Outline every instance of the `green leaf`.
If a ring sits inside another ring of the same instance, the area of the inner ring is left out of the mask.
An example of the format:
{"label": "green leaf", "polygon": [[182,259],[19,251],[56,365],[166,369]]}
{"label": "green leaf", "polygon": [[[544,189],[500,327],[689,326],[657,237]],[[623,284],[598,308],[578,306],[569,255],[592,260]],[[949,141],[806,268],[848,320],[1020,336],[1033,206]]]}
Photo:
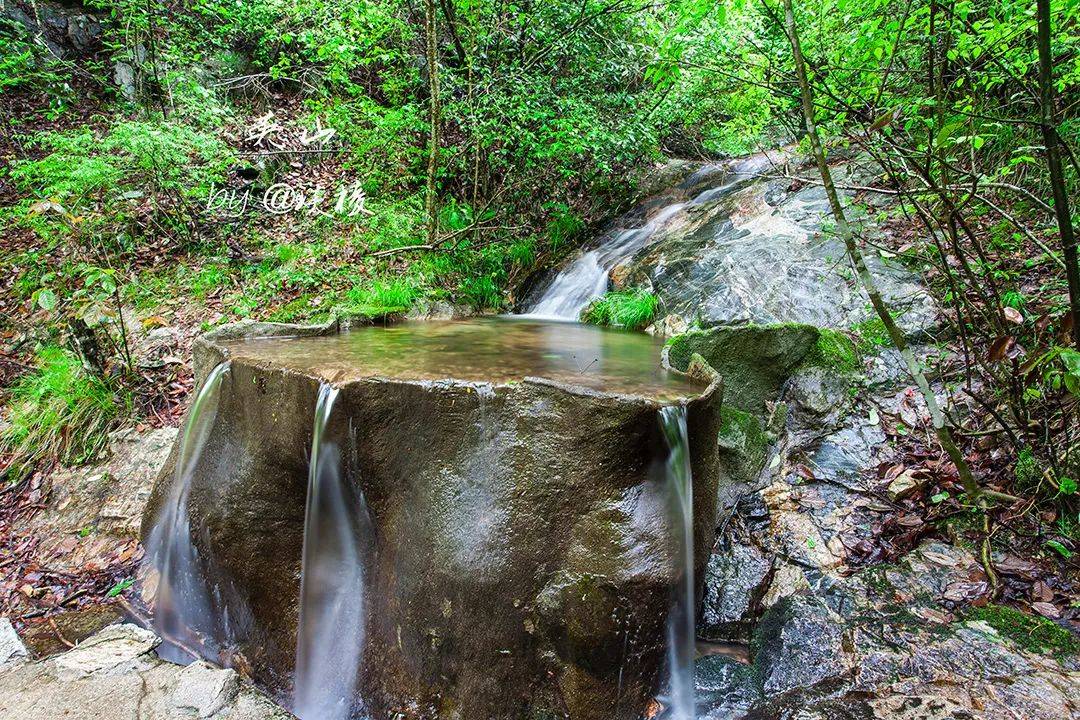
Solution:
{"label": "green leaf", "polygon": [[1068,477],[1062,477],[1059,481],[1058,489],[1061,494],[1066,495],[1072,495],[1076,493],[1078,488],[1077,481]]}
{"label": "green leaf", "polygon": [[1069,559],[1075,554],[1060,542],[1056,540],[1049,540],[1044,544],[1048,547],[1052,549],[1066,559]]}
{"label": "green leaf", "polygon": [[939,504],[949,498],[950,496],[949,492],[943,491],[934,495],[930,497],[931,502],[935,504]]}
{"label": "green leaf", "polygon": [[33,300],[37,306],[46,311],[54,311],[57,305],[57,296],[54,291],[48,288],[42,288],[34,293]]}
{"label": "green leaf", "polygon": [[132,586],[134,582],[134,578],[128,578],[121,581],[112,587],[106,594],[106,598],[110,598],[115,597],[122,593],[123,591]]}

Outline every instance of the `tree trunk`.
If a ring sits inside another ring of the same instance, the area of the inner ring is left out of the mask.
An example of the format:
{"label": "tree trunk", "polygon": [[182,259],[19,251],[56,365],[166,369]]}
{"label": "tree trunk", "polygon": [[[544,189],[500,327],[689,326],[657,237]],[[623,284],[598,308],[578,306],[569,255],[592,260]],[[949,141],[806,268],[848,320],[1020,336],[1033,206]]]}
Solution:
{"label": "tree trunk", "polygon": [[837,227],[861,283],[896,348],[900,352],[909,372],[919,388],[927,405],[938,441],[955,465],[969,499],[974,503],[980,490],[963,455],[953,440],[935,396],[921,367],[911,351],[888,309],[857,245],[851,228],[848,223],[831,176],[814,118],[813,98],[796,29],[792,0],[783,0],[785,15],[785,30],[791,45],[800,93],[805,126]]}
{"label": "tree trunk", "polygon": [[1080,350],[1080,270],[1077,257],[1076,240],[1072,225],[1061,161],[1060,145],[1056,125],[1055,95],[1052,80],[1052,72],[1050,0],[1037,0],[1039,75],[1041,106],[1041,123],[1054,202],[1054,209],[1065,259],[1072,321],[1073,343]]}
{"label": "tree trunk", "polygon": [[435,0],[425,0],[426,58],[429,82],[429,117],[430,129],[426,192],[427,244],[431,247],[435,246],[437,237],[436,198],[436,178],[438,167],[440,109],[437,42],[437,25]]}

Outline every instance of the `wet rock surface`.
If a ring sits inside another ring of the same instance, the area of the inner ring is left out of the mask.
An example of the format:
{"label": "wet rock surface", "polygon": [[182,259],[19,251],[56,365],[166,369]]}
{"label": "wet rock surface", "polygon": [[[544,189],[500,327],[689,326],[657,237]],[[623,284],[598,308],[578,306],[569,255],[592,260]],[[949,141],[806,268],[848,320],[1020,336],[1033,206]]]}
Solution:
{"label": "wet rock surface", "polygon": [[[680,323],[709,326],[754,323],[797,322],[832,328],[848,328],[873,316],[850,268],[842,241],[831,232],[830,208],[822,186],[802,184],[787,177],[767,179],[768,175],[814,175],[779,155],[774,161],[729,174],[714,188],[692,196],[674,220],[646,246],[611,272],[617,285],[646,286],[658,294],[668,314],[661,324],[677,328]],[[898,322],[907,331],[918,335],[936,324],[937,308],[915,276],[890,259],[869,251],[866,259],[889,305],[902,313]],[[879,233],[871,218],[886,203],[881,196],[860,196],[856,204],[853,191],[841,191],[842,200],[849,206],[849,215],[863,237],[872,238]],[[833,170],[838,184],[855,186],[873,184],[874,168],[871,163],[851,161]]]}
{"label": "wet rock surface", "polygon": [[[359,692],[373,717],[388,717],[402,707],[417,717],[543,718],[545,712],[585,719],[637,718],[656,686],[666,643],[664,620],[679,571],[673,561],[662,477],[665,449],[658,421],[659,404],[647,398],[603,393],[540,380],[495,384],[368,377],[342,382],[325,436],[340,447],[345,478],[363,492],[373,524],[363,592],[369,608]],[[215,428],[194,471],[190,498],[196,547],[234,622],[223,638],[269,687],[288,694],[294,653],[308,458],[319,379],[294,369],[234,358],[222,383]],[[712,539],[719,476],[716,461],[719,390],[691,399],[687,406],[698,574],[703,571]],[[210,340],[196,350],[204,369],[220,351]],[[174,476],[167,466],[155,491],[155,503],[163,501]],[[144,528],[154,523],[159,505],[152,503]]]}
{"label": "wet rock surface", "polygon": [[889,351],[865,359],[865,377],[838,383],[813,367],[797,369],[783,386],[777,402],[786,407],[783,426],[768,447],[766,467],[755,488],[735,505],[731,519],[723,524],[706,576],[698,633],[702,639],[739,639],[735,633],[717,634],[717,619],[734,617],[749,640],[751,665],[743,665],[728,657],[700,657],[697,669],[699,717],[711,720],[748,718],[856,720],[912,719],[1042,719],[1080,717],[1080,658],[1032,646],[1024,631],[1012,632],[1008,623],[984,622],[967,603],[989,595],[985,571],[973,551],[950,544],[913,518],[902,531],[924,539],[894,561],[875,564],[864,552],[874,528],[899,517],[892,493],[920,480],[897,473],[881,481],[875,469],[892,458],[885,428],[889,422],[918,427],[926,412]]}
{"label": "wet rock surface", "polygon": [[705,571],[705,592],[698,635],[704,639],[715,641],[733,641],[747,638],[750,624],[760,603],[772,571],[772,562],[753,544],[735,543],[729,548],[711,555]]}
{"label": "wet rock surface", "polygon": [[221,720],[286,720],[293,716],[278,707],[246,681],[241,681],[234,670],[217,668],[200,661],[185,667],[168,663],[158,658],[153,651],[160,641],[153,633],[131,624],[111,625],[65,653],[46,660],[33,662],[25,659],[0,666],[0,717],[4,720],[28,720],[40,718],[78,718],[82,720],[189,720],[193,718]]}

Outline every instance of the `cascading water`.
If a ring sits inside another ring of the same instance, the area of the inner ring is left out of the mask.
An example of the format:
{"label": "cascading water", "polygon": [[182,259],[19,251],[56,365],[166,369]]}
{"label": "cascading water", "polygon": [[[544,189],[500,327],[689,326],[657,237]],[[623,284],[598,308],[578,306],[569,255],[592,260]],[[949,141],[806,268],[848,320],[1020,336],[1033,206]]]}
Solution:
{"label": "cascading water", "polygon": [[646,245],[659,229],[684,208],[685,204],[680,202],[667,206],[640,228],[625,230],[612,234],[597,248],[580,256],[556,276],[541,298],[525,314],[533,317],[577,320],[590,301],[604,294],[608,286],[608,274],[619,262],[629,257]]}
{"label": "cascading water", "polygon": [[198,553],[192,541],[189,508],[191,480],[204,446],[215,424],[220,396],[220,385],[229,368],[229,362],[223,362],[213,369],[197,394],[187,417],[175,466],[175,475],[168,500],[146,541],[147,556],[158,573],[158,581],[153,625],[156,631],[167,641],[158,650],[162,656],[177,662],[189,662],[192,648],[211,655],[218,649],[208,647],[213,641],[214,629],[219,623],[212,606],[210,592],[199,564]]}
{"label": "cascading water", "polygon": [[365,502],[345,479],[339,445],[325,435],[338,390],[323,383],[317,400],[312,438],[305,517],[293,711],[301,720],[343,720],[349,717],[354,705],[354,691],[363,648],[365,611],[363,557],[361,535],[370,522]]}
{"label": "cascading water", "polygon": [[783,153],[772,158],[765,152],[732,161],[705,165],[680,184],[679,192],[684,193],[682,201],[667,204],[641,227],[613,232],[607,235],[595,249],[580,255],[557,274],[538,299],[531,304],[524,314],[542,319],[577,320],[589,303],[607,291],[609,275],[614,268],[654,241],[677,216],[686,217],[702,205],[715,201],[740,190],[784,158]]}
{"label": "cascading water", "polygon": [[691,720],[695,719],[694,679],[695,634],[694,617],[693,530],[692,478],[690,465],[686,410],[682,404],[663,407],[660,412],[660,424],[669,449],[669,456],[666,463],[666,478],[674,535],[674,545],[682,572],[668,619],[668,655],[670,678],[669,714],[665,716],[671,720]]}

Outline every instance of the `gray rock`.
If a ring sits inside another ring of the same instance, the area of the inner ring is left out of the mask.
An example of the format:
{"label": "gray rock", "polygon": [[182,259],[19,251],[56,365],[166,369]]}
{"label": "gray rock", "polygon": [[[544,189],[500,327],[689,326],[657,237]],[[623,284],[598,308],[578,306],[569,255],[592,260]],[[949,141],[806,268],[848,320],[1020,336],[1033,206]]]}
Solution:
{"label": "gray rock", "polygon": [[36,0],[34,13],[24,12],[17,2],[0,3],[0,16],[21,24],[32,34],[39,35],[52,52],[62,58],[86,55],[99,48],[103,30],[99,17],[87,11],[79,4],[72,6],[52,0]]}
{"label": "gray rock", "polygon": [[215,669],[202,662],[186,667],[164,662],[149,650],[159,641],[151,633],[129,625],[109,627],[66,653],[46,661],[29,662],[7,667],[0,674],[0,720],[31,720],[74,717],[80,720],[189,720],[193,718],[213,718],[217,720],[291,720],[292,716],[230,670]]}
{"label": "gray rock", "polygon": [[[735,182],[721,174],[712,181],[714,187],[691,197],[679,214],[619,271],[624,284],[650,286],[658,293],[669,312],[706,325],[725,324],[795,322],[845,329],[872,317],[867,298],[858,287],[841,241],[824,227],[831,223],[829,204],[820,185],[810,184],[795,192],[785,191],[787,183],[749,177]],[[911,335],[922,334],[936,323],[937,307],[915,276],[891,260],[868,251],[866,261],[890,305],[903,311],[898,324]],[[852,217],[864,235],[879,232],[864,212]],[[854,163],[837,168],[838,176],[865,171]]]}
{"label": "gray rock", "polygon": [[0,617],[0,668],[9,664],[18,662],[28,657],[28,653],[21,640],[7,617]]}
{"label": "gray rock", "polygon": [[756,546],[748,544],[733,544],[727,548],[714,550],[705,571],[704,598],[701,623],[699,627],[699,636],[711,640],[732,640],[745,639],[748,633],[747,625],[760,602],[771,576],[772,564]]}
{"label": "gray rock", "polygon": [[819,432],[825,428],[834,427],[852,404],[851,380],[833,367],[811,366],[796,373],[791,379],[785,391],[785,399],[791,406],[792,417],[806,418],[805,423],[812,426]]}
{"label": "gray rock", "polygon": [[216,668],[203,661],[193,663],[182,670],[177,677],[177,683],[172,695],[173,704],[179,709],[193,709],[199,718],[210,718],[235,699],[238,691],[238,676],[234,670]]}
{"label": "gray rock", "polygon": [[757,687],[753,669],[732,659],[719,655],[700,657],[695,664],[695,696],[699,720],[734,720],[742,717],[753,707],[761,702],[762,697]]}
{"label": "gray rock", "polygon": [[62,571],[79,572],[88,560],[117,555],[137,538],[143,513],[149,498],[153,481],[164,465],[178,432],[176,428],[160,428],[142,431],[126,428],[110,435],[110,460],[98,466],[58,469],[48,478],[49,488],[46,507],[28,520],[26,529],[38,538],[37,557],[41,563]]}
{"label": "gray rock", "polygon": [[863,473],[874,466],[876,453],[883,448],[886,438],[879,424],[869,424],[866,415],[860,413],[851,415],[840,428],[823,439],[812,456],[811,463],[815,477],[841,485],[849,489],[861,491],[869,490],[870,481]]}
{"label": "gray rock", "polygon": [[147,666],[151,659],[146,656],[161,642],[154,633],[131,624],[111,625],[85,641],[70,651],[50,661],[55,677],[61,681],[71,681],[94,674],[116,675],[130,673]]}
{"label": "gray rock", "polygon": [[824,691],[843,682],[851,673],[851,660],[845,649],[841,618],[820,601],[809,595],[794,595],[780,602],[768,612],[755,634],[754,645],[757,649],[755,665],[760,675],[764,695],[773,697],[792,692],[802,693]]}
{"label": "gray rock", "polygon": [[129,63],[122,61],[116,61],[113,67],[113,78],[114,82],[119,89],[124,98],[130,101],[134,100],[136,96],[135,73],[135,68]]}

